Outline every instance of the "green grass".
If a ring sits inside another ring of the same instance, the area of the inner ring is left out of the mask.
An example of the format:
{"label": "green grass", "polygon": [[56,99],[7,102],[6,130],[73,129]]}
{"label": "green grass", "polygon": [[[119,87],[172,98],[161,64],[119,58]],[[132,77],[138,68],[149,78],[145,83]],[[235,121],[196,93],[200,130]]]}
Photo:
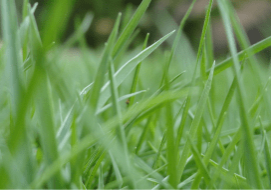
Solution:
{"label": "green grass", "polygon": [[[75,0],[67,0],[64,6],[62,0],[53,1],[46,14],[50,15],[42,27],[38,29],[34,14],[37,4],[32,6],[25,0],[22,12],[22,22],[18,24],[14,0],[1,0],[1,17],[3,45],[0,51],[0,173],[0,189],[30,189],[35,188],[48,189],[180,189],[220,189],[271,188],[271,167],[270,132],[271,128],[269,94],[270,70],[257,53],[271,46],[271,36],[251,46],[244,30],[238,21],[233,6],[226,0],[217,1],[227,37],[230,54],[228,58],[214,60],[215,54],[212,44],[211,20],[212,0],[208,4],[197,51],[192,50],[183,29],[196,1],[191,1],[191,5],[176,31],[169,31],[163,21],[158,27],[165,35],[153,42],[149,37],[153,35],[149,33],[139,47],[129,48],[133,40],[137,40],[138,26],[152,0],[143,0],[133,15],[131,10],[128,6],[125,15],[116,15],[115,25],[105,45],[96,49],[88,48],[84,35],[92,23],[93,15],[89,12],[82,21],[77,20],[75,31],[65,42],[60,43],[59,39],[65,30]],[[242,50],[237,52],[234,34]],[[166,14],[164,20],[171,19]],[[78,49],[72,48],[77,43]]]}

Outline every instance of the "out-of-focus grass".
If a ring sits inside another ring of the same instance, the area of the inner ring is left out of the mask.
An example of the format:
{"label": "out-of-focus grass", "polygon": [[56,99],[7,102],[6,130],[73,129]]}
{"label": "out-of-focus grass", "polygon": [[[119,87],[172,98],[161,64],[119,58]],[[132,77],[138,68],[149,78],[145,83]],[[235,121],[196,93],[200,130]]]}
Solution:
{"label": "out-of-focus grass", "polygon": [[[77,22],[74,34],[61,45],[58,40],[67,26],[66,22],[74,1],[68,0],[64,7],[61,0],[53,1],[47,15],[52,15],[41,29],[38,29],[34,14],[37,5],[30,6],[27,0],[24,1],[22,23],[18,24],[14,0],[1,0],[3,45],[0,51],[0,107],[0,188],[66,188],[88,189],[125,188],[133,189],[164,188],[270,188],[270,124],[269,90],[270,72],[269,67],[263,67],[262,60],[254,55],[271,45],[270,36],[254,45],[250,45],[229,1],[219,0],[218,3],[225,26],[231,54],[226,60],[221,59],[215,60],[212,44],[210,19],[213,1],[209,2],[198,50],[194,52],[190,47],[189,42],[182,33],[183,28],[196,0],[192,2],[190,7],[176,32],[167,30],[166,26],[160,25],[159,30],[166,34],[156,41],[148,41],[149,33],[142,45],[133,49],[128,48],[132,40],[136,40],[136,27],[152,0],[144,0],[128,23],[127,18],[131,15],[118,16],[112,33],[102,49],[90,49],[86,46],[84,34],[92,23],[93,16],[90,12],[81,22]],[[234,31],[242,48],[242,52],[237,53],[233,36]],[[74,44],[78,44],[78,49],[72,49]],[[160,47],[163,42],[168,42],[166,46]]]}

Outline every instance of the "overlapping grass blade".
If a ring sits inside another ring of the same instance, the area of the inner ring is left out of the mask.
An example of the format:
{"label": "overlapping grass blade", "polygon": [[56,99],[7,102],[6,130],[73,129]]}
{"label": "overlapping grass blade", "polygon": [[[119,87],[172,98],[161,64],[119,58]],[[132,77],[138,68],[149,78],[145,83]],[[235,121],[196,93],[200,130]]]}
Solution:
{"label": "overlapping grass blade", "polygon": [[[18,24],[17,19],[15,2],[13,0],[9,1],[3,0],[5,1],[1,1],[2,24],[3,38],[5,45],[5,55],[4,59],[6,63],[6,66],[9,72],[7,74],[8,81],[10,88],[10,124],[9,128],[10,132],[7,142],[8,148],[10,153],[13,158],[12,161],[10,160],[2,166],[7,167],[17,165],[18,169],[24,172],[23,173],[12,171],[14,172],[9,172],[8,179],[12,179],[12,175],[14,175],[15,180],[18,180],[18,184],[13,184],[8,180],[5,182],[12,188],[19,188],[20,186],[25,187],[25,183],[21,183],[23,178],[25,178],[28,184],[32,180],[33,176],[32,172],[33,170],[33,166],[35,163],[31,154],[31,150],[29,141],[27,137],[26,131],[25,118],[24,112],[26,99],[25,94],[25,88],[23,80],[22,71],[22,58],[20,52],[20,40],[18,34]],[[21,153],[21,149],[25,151],[24,153]],[[3,160],[7,161],[8,156]],[[24,176],[20,176],[21,173]]]}
{"label": "overlapping grass blade", "polygon": [[[127,62],[123,65],[121,67],[114,75],[116,82],[116,86],[117,88],[136,67],[138,64],[148,56],[156,49],[168,38],[175,32],[173,31],[168,34],[144,50],[142,51],[133,58]],[[101,92],[99,100],[98,108],[100,108],[103,106],[110,96],[109,82],[107,82],[103,87],[101,90]]]}
{"label": "overlapping grass blade", "polygon": [[123,46],[132,34],[137,26],[140,20],[146,11],[151,1],[152,0],[143,0],[133,16],[127,25],[122,32],[116,43],[116,44],[112,53],[112,57],[115,58]]}
{"label": "overlapping grass blade", "polygon": [[[223,125],[222,125],[225,118],[226,112],[224,112],[223,116],[219,121],[217,124],[215,133],[209,146],[206,152],[205,156],[203,160],[204,165],[208,166],[209,159],[211,159],[211,157],[214,151],[218,141],[219,141],[220,133]],[[201,179],[201,175],[204,175],[198,171],[198,172],[193,182],[192,187],[193,188],[199,188],[199,184]]]}
{"label": "overlapping grass blade", "polygon": [[121,151],[123,154],[122,158],[124,159],[121,162],[123,163],[129,178],[129,180],[131,180],[132,187],[135,187],[136,184],[135,184],[133,176],[131,172],[133,171],[130,160],[129,159],[129,154],[127,144],[126,136],[124,128],[122,121],[122,116],[119,104],[118,97],[118,93],[115,81],[114,72],[114,67],[113,62],[111,59],[111,63],[109,66],[109,77],[110,81],[111,97],[113,107],[114,111],[114,115],[119,119],[119,124],[117,128],[116,133],[117,139],[120,145]]}
{"label": "overlapping grass blade", "polygon": [[[134,93],[135,92],[136,92],[137,87],[139,80],[139,73],[142,62],[138,64],[135,70],[135,71],[131,87],[130,94]],[[149,35],[149,32],[146,36],[146,37],[144,41],[142,50],[146,49],[150,33]],[[136,97],[131,97],[129,103],[129,105],[133,105],[134,103],[134,98]]]}
{"label": "overlapping grass blade", "polygon": [[[271,46],[271,37],[269,37],[251,46],[245,50],[242,51],[237,54],[239,62],[240,61],[242,61],[248,56],[247,53],[248,52],[252,53],[249,55],[253,55],[257,53],[262,51]],[[225,60],[217,64],[215,68],[215,75],[223,71],[228,68],[230,68],[233,64],[233,57],[230,57]],[[206,72],[210,72],[210,69],[209,71]]]}
{"label": "overlapping grass blade", "polygon": [[233,58],[234,65],[233,69],[237,79],[237,84],[238,94],[240,102],[240,106],[239,104],[240,109],[241,119],[243,127],[245,144],[245,150],[246,155],[245,157],[246,165],[247,167],[251,167],[251,171],[248,171],[248,175],[249,181],[252,187],[257,188],[261,188],[261,184],[258,167],[258,163],[255,156],[255,150],[252,133],[252,129],[250,123],[248,119],[247,111],[245,101],[245,95],[243,87],[241,82],[240,67],[235,44],[229,16],[229,12],[226,5],[224,0],[218,2],[223,21],[224,21],[225,28],[227,36],[231,54]]}
{"label": "overlapping grass blade", "polygon": [[[209,182],[210,184],[211,178],[211,177],[207,169],[206,165],[203,161],[200,154],[197,149],[195,145],[193,143],[191,138],[189,134],[188,133],[188,138],[187,138],[189,143],[191,147],[191,150],[193,154],[193,158],[195,159],[196,164],[197,164],[200,171],[204,177],[205,180],[208,186]],[[192,187],[193,189],[193,186]]]}
{"label": "overlapping grass blade", "polygon": [[[211,86],[213,77],[213,73],[215,64],[215,62],[214,62],[210,73],[207,81],[203,90],[200,98],[198,102],[197,111],[196,109],[195,117],[191,124],[189,134],[192,137],[190,138],[195,138],[196,133],[201,120],[202,116],[209,94],[209,93]],[[190,150],[188,141],[186,141],[185,146],[184,146],[180,160],[178,164],[178,167],[180,175],[182,175],[186,162],[186,161],[189,156]]]}
{"label": "overlapping grass blade", "polygon": [[97,108],[97,107],[100,97],[99,95],[104,81],[104,76],[107,70],[109,61],[110,61],[111,55],[114,47],[115,41],[117,37],[119,26],[120,24],[121,14],[119,14],[112,32],[111,33],[107,43],[102,57],[99,66],[98,70],[96,74],[92,89],[92,91],[90,97],[91,97],[90,102],[91,105],[96,112]]}

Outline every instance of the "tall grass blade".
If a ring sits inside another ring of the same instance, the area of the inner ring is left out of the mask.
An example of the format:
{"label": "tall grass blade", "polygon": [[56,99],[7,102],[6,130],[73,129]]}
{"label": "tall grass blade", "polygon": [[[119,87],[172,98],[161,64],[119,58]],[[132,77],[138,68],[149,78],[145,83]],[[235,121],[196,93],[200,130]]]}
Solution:
{"label": "tall grass blade", "polygon": [[123,46],[132,34],[135,29],[137,26],[140,20],[146,11],[151,1],[152,0],[143,0],[133,16],[122,32],[116,43],[116,44],[112,53],[112,57],[115,58]]}
{"label": "tall grass blade", "polygon": [[114,47],[115,41],[117,37],[119,26],[120,24],[121,14],[119,14],[117,20],[113,29],[112,33],[111,33],[107,43],[97,72],[96,75],[93,85],[92,90],[90,97],[91,97],[90,102],[91,105],[95,111],[97,110],[97,106],[100,98],[99,97],[100,91],[102,87],[104,80],[104,76],[107,70],[108,64],[110,60],[111,55]]}
{"label": "tall grass blade", "polygon": [[[209,94],[209,92],[211,87],[213,76],[213,74],[215,63],[214,61],[212,68],[212,69],[209,75],[204,88],[199,99],[197,108],[194,119],[193,120],[190,127],[189,134],[192,137],[190,138],[195,138],[196,133],[201,120],[202,116]],[[184,170],[185,165],[190,153],[189,143],[187,140],[184,146],[180,160],[178,164],[178,167],[180,175],[182,175]]]}
{"label": "tall grass blade", "polygon": [[221,12],[224,23],[227,36],[231,54],[233,58],[234,65],[233,65],[235,76],[236,74],[237,82],[237,87],[239,96],[240,104],[240,108],[241,120],[243,125],[245,145],[245,152],[246,154],[245,159],[246,165],[247,167],[251,167],[251,169],[248,173],[248,178],[250,183],[253,188],[260,188],[262,187],[260,179],[258,167],[258,163],[255,156],[255,149],[253,140],[252,129],[249,122],[245,102],[245,95],[243,87],[241,81],[239,60],[238,59],[237,52],[235,44],[232,30],[229,15],[230,14],[228,10],[224,0],[218,2],[219,8]]}

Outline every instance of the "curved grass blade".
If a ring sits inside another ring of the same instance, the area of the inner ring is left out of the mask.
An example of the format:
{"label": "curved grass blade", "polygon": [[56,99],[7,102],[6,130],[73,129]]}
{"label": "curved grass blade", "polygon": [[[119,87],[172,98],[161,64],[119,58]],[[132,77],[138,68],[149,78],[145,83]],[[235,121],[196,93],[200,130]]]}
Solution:
{"label": "curved grass blade", "polygon": [[[173,31],[168,34],[144,50],[142,51],[133,58],[124,64],[114,75],[116,82],[116,87],[118,87],[132,71],[132,70],[136,68],[137,65],[148,56],[156,49],[168,38],[176,31]],[[100,95],[98,106],[98,108],[101,108],[103,106],[110,96],[110,91],[109,86],[110,82],[107,82],[103,87],[101,90]]]}
{"label": "curved grass blade", "polygon": [[[148,56],[156,49],[169,37],[175,32],[173,30],[172,32],[163,37],[159,40],[144,50],[142,51],[133,58],[127,62],[115,73],[116,80],[116,84],[118,87],[132,71],[134,68]],[[103,106],[110,96],[109,87],[109,82],[107,82],[103,87],[101,90],[101,93],[104,93],[101,96],[103,100],[100,100],[100,102],[98,108],[100,108]],[[93,86],[93,83],[92,83],[88,85],[80,92],[80,95],[83,95],[88,93]]]}

